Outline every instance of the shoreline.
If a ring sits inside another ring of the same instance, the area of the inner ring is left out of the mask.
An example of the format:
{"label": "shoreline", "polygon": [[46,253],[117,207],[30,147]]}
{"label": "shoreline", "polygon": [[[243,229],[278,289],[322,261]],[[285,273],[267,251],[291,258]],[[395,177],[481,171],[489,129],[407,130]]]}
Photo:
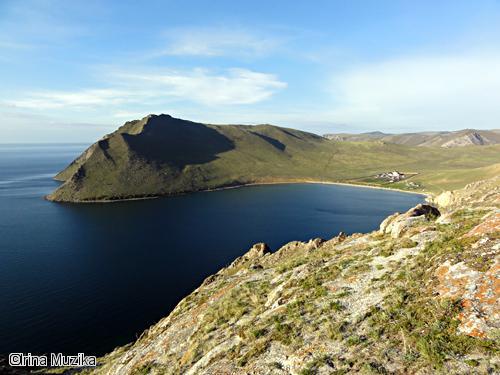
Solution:
{"label": "shoreline", "polygon": [[255,182],[235,185],[221,186],[221,187],[198,190],[168,194],[162,194],[154,196],[133,197],[129,198],[117,199],[89,200],[61,201],[49,199],[47,194],[43,197],[45,200],[56,203],[82,204],[109,203],[157,199],[162,198],[178,196],[194,193],[209,192],[242,188],[252,186],[279,185],[290,184],[313,184],[332,185],[347,186],[393,191],[404,193],[421,195],[426,200],[431,197],[431,194],[427,192],[422,192],[410,191],[401,189],[384,187],[380,186],[359,184],[342,182],[323,181],[309,180],[283,180],[285,181],[259,182]]}
{"label": "shoreline", "polygon": [[403,190],[404,189],[391,188],[373,185],[367,185],[351,183],[341,182],[322,181],[308,180],[299,180],[295,181],[287,181],[265,182],[259,182],[220,187],[211,189],[200,190],[194,192],[207,192],[223,190],[231,189],[242,188],[250,186],[271,185],[292,184],[316,184],[331,185],[350,186],[364,188],[377,189],[382,190],[395,191],[404,193],[421,195],[427,198],[431,196],[431,193],[427,192],[422,192]]}

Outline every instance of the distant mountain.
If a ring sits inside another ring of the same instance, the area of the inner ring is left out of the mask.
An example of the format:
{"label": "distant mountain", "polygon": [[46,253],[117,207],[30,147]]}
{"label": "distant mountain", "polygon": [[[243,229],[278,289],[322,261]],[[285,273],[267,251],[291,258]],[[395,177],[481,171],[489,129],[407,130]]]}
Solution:
{"label": "distant mountain", "polygon": [[379,132],[372,132],[357,134],[342,133],[336,134],[326,134],[325,137],[332,140],[339,141],[361,142],[368,141],[380,141],[411,146],[422,146],[443,147],[448,148],[475,145],[489,145],[500,144],[500,130],[484,130],[464,129],[466,130],[454,131],[430,132],[424,132],[397,134],[390,134]]}
{"label": "distant mountain", "polygon": [[[500,147],[467,148],[467,152],[455,149],[429,148],[424,152],[419,148],[383,142],[334,142],[314,134],[292,129],[268,125],[215,125],[198,123],[175,118],[168,115],[151,115],[142,119],[128,122],[112,133],[107,135],[91,146],[54,178],[65,183],[46,198],[54,201],[83,202],[146,198],[255,183],[318,181],[342,182],[437,191],[462,186],[473,178],[485,178],[496,172],[492,165],[500,164]],[[411,178],[411,182],[399,181],[395,184],[373,177],[389,171],[398,171]]]}

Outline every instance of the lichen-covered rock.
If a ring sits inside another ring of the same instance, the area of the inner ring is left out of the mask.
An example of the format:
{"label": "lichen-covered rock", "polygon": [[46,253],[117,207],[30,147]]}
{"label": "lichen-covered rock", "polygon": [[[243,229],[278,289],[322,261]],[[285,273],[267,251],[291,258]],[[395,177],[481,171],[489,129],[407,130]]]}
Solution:
{"label": "lichen-covered rock", "polygon": [[484,221],[473,228],[464,236],[468,237],[477,236],[482,236],[498,232],[500,232],[500,210],[490,213],[484,217]]}
{"label": "lichen-covered rock", "polygon": [[491,267],[486,272],[474,271],[462,262],[452,265],[448,261],[441,265],[436,271],[436,275],[439,280],[439,284],[437,290],[440,296],[455,299],[460,299],[463,310],[457,317],[462,323],[458,326],[459,331],[470,336],[481,338],[496,338],[496,333],[500,326],[500,257],[497,257]]}

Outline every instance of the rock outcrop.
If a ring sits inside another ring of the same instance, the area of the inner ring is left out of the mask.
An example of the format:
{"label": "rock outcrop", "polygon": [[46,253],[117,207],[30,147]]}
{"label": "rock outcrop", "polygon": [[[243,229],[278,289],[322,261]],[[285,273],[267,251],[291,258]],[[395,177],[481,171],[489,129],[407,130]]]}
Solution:
{"label": "rock outcrop", "polygon": [[476,131],[472,131],[461,136],[457,137],[442,144],[441,147],[449,148],[452,147],[461,147],[474,145],[478,145],[482,146],[483,145],[491,144],[494,143]]}
{"label": "rock outcrop", "polygon": [[393,238],[397,238],[401,237],[402,233],[414,226],[427,222],[433,221],[441,215],[437,208],[429,205],[420,204],[413,208],[412,208],[403,214],[396,213],[388,217],[381,223],[379,231],[383,234],[390,234]]}
{"label": "rock outcrop", "polygon": [[232,262],[228,268],[235,268],[243,264],[251,261],[255,261],[267,254],[269,254],[271,251],[268,245],[264,243],[257,243],[246,253],[243,256],[239,257]]}
{"label": "rock outcrop", "polygon": [[430,199],[432,202],[440,207],[443,207],[449,210],[459,207],[466,207],[473,208],[488,205],[492,207],[500,208],[500,175],[499,175],[490,179],[473,182],[466,185],[463,189],[454,191],[446,191]]}

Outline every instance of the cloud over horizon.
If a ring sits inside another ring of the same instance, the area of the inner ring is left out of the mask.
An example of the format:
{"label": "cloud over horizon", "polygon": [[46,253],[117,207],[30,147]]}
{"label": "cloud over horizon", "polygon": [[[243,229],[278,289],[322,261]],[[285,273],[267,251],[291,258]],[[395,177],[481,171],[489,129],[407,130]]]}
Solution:
{"label": "cloud over horizon", "polygon": [[331,115],[336,121],[357,124],[371,124],[375,126],[392,127],[396,126],[409,128],[413,126],[428,127],[440,126],[445,128],[482,127],[499,127],[500,109],[500,55],[487,55],[464,54],[458,55],[413,56],[385,60],[371,64],[359,66],[335,75],[330,82],[329,90],[336,104]]}
{"label": "cloud over horizon", "polygon": [[189,71],[166,71],[159,73],[127,73],[121,72],[111,73],[111,77],[118,82],[111,87],[84,89],[72,91],[64,91],[48,90],[23,93],[22,98],[3,100],[4,105],[35,110],[68,109],[82,109],[92,107],[101,107],[118,106],[122,104],[144,104],[150,100],[161,101],[179,100],[198,103],[206,106],[223,105],[243,105],[256,103],[267,99],[279,90],[285,88],[287,84],[279,80],[275,75],[253,71],[245,69],[233,68],[219,74],[213,73],[206,69],[197,68]]}

